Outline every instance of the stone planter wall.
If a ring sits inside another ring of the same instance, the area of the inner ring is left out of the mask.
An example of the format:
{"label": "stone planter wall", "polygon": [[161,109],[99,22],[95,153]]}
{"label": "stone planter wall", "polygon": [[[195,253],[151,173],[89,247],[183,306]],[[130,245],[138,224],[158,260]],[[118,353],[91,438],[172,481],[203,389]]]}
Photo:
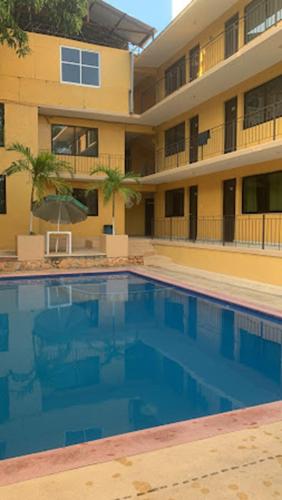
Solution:
{"label": "stone planter wall", "polygon": [[86,257],[49,257],[39,260],[32,260],[20,261],[16,259],[4,258],[6,259],[0,259],[0,273],[11,273],[25,271],[40,271],[57,270],[84,269],[89,269],[97,267],[103,267],[107,268],[112,267],[119,267],[131,265],[143,265],[144,263],[143,257],[138,256],[138,257],[133,256],[126,258],[118,257],[120,258],[110,258],[102,256],[88,256]]}

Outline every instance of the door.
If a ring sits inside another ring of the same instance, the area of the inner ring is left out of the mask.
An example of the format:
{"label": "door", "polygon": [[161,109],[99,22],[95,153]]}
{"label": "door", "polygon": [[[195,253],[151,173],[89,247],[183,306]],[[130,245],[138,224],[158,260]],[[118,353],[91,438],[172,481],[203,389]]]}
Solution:
{"label": "door", "polygon": [[235,237],[235,221],[236,199],[236,179],[231,179],[224,181],[223,190],[223,242],[233,242]]}
{"label": "door", "polygon": [[200,45],[196,46],[190,50],[189,55],[189,61],[190,81],[192,81],[198,78],[199,74],[200,64]]}
{"label": "door", "polygon": [[189,159],[190,163],[194,163],[198,161],[198,140],[199,122],[199,118],[200,117],[196,116],[190,119],[190,148]]}
{"label": "door", "polygon": [[229,153],[236,150],[237,146],[237,97],[235,97],[225,103],[225,136],[224,153]]}
{"label": "door", "polygon": [[229,58],[231,56],[238,51],[238,46],[239,24],[239,15],[237,14],[234,16],[225,23],[225,59]]}
{"label": "door", "polygon": [[189,239],[193,241],[196,241],[197,237],[198,223],[198,186],[191,186],[189,189]]}
{"label": "door", "polygon": [[154,235],[154,198],[148,198],[146,199],[145,200],[145,236],[146,236],[150,237]]}

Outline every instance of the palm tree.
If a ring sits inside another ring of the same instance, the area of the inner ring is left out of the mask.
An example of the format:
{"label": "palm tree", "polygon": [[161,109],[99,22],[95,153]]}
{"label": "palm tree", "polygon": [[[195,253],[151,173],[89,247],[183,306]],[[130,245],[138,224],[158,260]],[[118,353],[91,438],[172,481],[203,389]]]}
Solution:
{"label": "palm tree", "polygon": [[[141,200],[141,193],[136,191],[135,189],[126,185],[129,181],[139,182],[139,176],[131,172],[124,174],[117,168],[113,169],[108,167],[100,166],[91,171],[91,176],[100,173],[106,175],[102,185],[102,189],[104,198],[104,202],[107,203],[112,199],[112,220],[113,234],[116,235],[115,213],[116,199],[116,195],[120,194],[124,199],[126,205],[130,206],[134,203],[139,203]],[[94,189],[93,187],[90,191]]]}
{"label": "palm tree", "polygon": [[19,143],[14,143],[8,150],[22,154],[22,159],[13,161],[9,167],[3,172],[3,175],[10,176],[19,173],[26,172],[29,176],[31,183],[30,210],[29,233],[33,234],[33,216],[32,211],[35,199],[39,202],[43,197],[48,187],[55,188],[58,193],[65,193],[71,191],[67,184],[62,178],[63,173],[69,173],[72,178],[73,172],[71,165],[64,161],[60,160],[52,153],[44,151],[35,156],[31,153],[31,149]]}

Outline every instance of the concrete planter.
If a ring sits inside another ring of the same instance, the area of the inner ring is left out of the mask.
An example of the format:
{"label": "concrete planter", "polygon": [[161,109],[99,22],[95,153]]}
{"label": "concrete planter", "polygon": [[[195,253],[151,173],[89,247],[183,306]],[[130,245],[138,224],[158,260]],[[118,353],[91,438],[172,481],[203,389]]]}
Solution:
{"label": "concrete planter", "polygon": [[45,237],[42,235],[18,235],[17,238],[17,256],[19,261],[26,261],[39,260],[44,259],[45,249]]}
{"label": "concrete planter", "polygon": [[104,252],[108,258],[128,257],[128,235],[105,235],[105,234],[101,236],[101,246],[102,252]]}

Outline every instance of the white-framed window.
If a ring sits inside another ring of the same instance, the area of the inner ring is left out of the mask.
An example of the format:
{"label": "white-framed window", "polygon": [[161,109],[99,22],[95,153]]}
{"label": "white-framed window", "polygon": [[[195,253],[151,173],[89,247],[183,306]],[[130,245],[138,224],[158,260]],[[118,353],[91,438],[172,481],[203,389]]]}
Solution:
{"label": "white-framed window", "polygon": [[96,52],[87,50],[83,50],[76,48],[61,46],[61,82],[77,85],[96,87],[100,87],[100,54]]}

